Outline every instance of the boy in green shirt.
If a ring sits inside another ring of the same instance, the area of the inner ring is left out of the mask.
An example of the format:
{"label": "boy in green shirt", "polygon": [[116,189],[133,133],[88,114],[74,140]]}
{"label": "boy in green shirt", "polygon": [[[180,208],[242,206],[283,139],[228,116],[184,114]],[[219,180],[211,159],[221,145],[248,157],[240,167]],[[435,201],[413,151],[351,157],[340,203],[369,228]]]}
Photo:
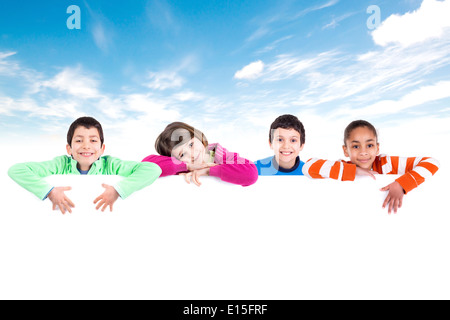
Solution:
{"label": "boy in green shirt", "polygon": [[120,197],[124,199],[133,193],[151,184],[160,176],[162,171],[159,166],[153,163],[144,163],[120,160],[109,156],[102,156],[105,149],[103,132],[100,122],[90,117],[82,117],[73,122],[69,129],[67,136],[67,152],[70,156],[62,156],[46,162],[33,162],[18,164],[11,167],[8,172],[9,176],[21,186],[34,194],[41,199],[49,198],[53,205],[53,211],[58,206],[63,215],[67,211],[71,213],[75,206],[71,200],[65,195],[65,191],[71,190],[71,187],[54,187],[47,183],[44,178],[51,175],[64,174],[87,175],[118,175],[126,178],[112,186],[102,184],[106,191],[94,200],[97,210],[102,207],[102,212],[109,206],[111,211],[116,200]]}

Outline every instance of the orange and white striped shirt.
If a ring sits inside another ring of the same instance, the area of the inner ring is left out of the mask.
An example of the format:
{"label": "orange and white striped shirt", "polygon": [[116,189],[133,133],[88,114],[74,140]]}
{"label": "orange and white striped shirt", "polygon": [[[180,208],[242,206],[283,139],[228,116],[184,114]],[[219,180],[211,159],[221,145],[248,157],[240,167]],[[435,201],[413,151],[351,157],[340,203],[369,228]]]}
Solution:
{"label": "orange and white striped shirt", "polygon": [[[371,169],[380,174],[391,174],[402,175],[396,181],[400,184],[407,193],[420,185],[427,179],[435,174],[438,170],[440,165],[437,160],[429,157],[422,158],[416,157],[409,157],[411,158],[384,155],[380,155],[376,157]],[[352,163],[343,160],[339,161],[331,161],[314,158],[307,161],[303,168],[304,175],[314,179],[319,179],[328,178],[345,181],[353,181],[356,176],[356,165]]]}

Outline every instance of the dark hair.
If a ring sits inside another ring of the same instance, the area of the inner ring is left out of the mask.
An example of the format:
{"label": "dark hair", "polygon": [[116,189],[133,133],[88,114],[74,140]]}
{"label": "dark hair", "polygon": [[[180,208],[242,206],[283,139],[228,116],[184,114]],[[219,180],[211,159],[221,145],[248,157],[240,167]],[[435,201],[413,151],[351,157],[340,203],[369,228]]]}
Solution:
{"label": "dark hair", "polygon": [[352,132],[354,130],[361,127],[365,127],[372,131],[378,141],[378,135],[376,129],[372,124],[367,121],[363,120],[357,120],[352,122],[346,127],[346,128],[344,132],[344,145],[346,145],[346,141],[349,139]]}
{"label": "dark hair", "polygon": [[157,152],[161,155],[171,157],[173,148],[180,144],[186,143],[194,137],[200,140],[206,148],[208,146],[208,142],[204,134],[200,131],[189,125],[185,123],[179,122],[175,122],[168,125],[165,129],[158,137],[155,142],[155,148]]}
{"label": "dark hair", "polygon": [[68,131],[67,136],[67,143],[71,146],[72,141],[74,133],[77,128],[81,126],[86,128],[89,129],[93,127],[94,127],[98,130],[99,136],[101,143],[102,146],[104,142],[104,139],[103,130],[101,124],[95,119],[91,117],[81,117],[74,121],[71,125]]}
{"label": "dark hair", "polygon": [[302,146],[305,142],[305,130],[303,125],[296,116],[291,115],[287,114],[288,115],[283,115],[278,117],[272,124],[270,128],[269,136],[269,140],[271,144],[273,142],[273,138],[272,134],[275,130],[279,128],[288,129],[293,129],[299,133],[300,137],[301,144]]}

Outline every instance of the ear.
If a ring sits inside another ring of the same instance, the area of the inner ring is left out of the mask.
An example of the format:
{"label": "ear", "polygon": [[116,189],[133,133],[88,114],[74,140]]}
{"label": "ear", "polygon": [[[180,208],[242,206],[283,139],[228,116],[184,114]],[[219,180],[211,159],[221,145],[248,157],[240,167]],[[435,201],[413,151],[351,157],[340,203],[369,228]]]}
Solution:
{"label": "ear", "polygon": [[302,145],[301,146],[299,150],[300,151],[302,151],[305,145],[305,143]]}
{"label": "ear", "polygon": [[273,150],[273,146],[269,138],[269,145],[272,150]]}
{"label": "ear", "polygon": [[377,155],[379,155],[380,149],[379,143],[377,143]]}
{"label": "ear", "polygon": [[345,145],[341,146],[343,147],[343,150],[345,157],[350,157],[348,151],[347,146]]}
{"label": "ear", "polygon": [[72,156],[72,150],[69,144],[66,145],[66,150],[68,154],[68,155]]}
{"label": "ear", "polygon": [[100,156],[103,155],[103,154],[105,150],[105,144],[103,144],[101,148],[101,152]]}

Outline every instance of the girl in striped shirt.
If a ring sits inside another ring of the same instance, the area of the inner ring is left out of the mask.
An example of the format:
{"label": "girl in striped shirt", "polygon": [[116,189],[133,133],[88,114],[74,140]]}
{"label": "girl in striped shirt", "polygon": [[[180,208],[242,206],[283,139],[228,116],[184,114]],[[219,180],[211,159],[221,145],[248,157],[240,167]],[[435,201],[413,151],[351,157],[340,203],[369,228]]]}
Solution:
{"label": "girl in striped shirt", "polygon": [[343,149],[345,156],[350,158],[350,162],[340,161],[333,161],[321,160],[316,158],[308,160],[303,168],[304,175],[314,179],[331,178],[336,180],[349,181],[353,181],[357,175],[371,176],[375,179],[375,174],[396,174],[401,176],[392,183],[380,190],[389,192],[383,204],[383,208],[389,205],[388,214],[392,211],[396,212],[402,205],[403,196],[411,191],[437,172],[439,168],[439,162],[432,158],[418,158],[412,157],[408,158],[404,158],[385,155],[379,155],[379,146],[377,132],[373,125],[366,121],[362,120],[357,120],[349,124],[346,129],[344,135],[344,142]]}

